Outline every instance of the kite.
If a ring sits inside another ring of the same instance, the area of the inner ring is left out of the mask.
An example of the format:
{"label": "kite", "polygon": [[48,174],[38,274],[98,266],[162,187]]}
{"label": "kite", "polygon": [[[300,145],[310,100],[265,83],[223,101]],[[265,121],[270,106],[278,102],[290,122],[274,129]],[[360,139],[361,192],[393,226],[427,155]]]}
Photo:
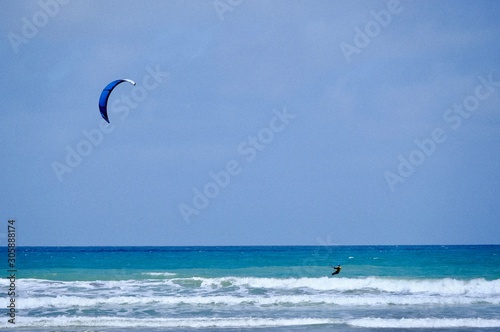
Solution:
{"label": "kite", "polygon": [[120,79],[112,82],[107,85],[102,92],[100,96],[99,103],[99,107],[101,115],[109,124],[110,122],[107,113],[107,103],[110,95],[114,88],[121,83],[126,82],[133,84],[135,87],[136,83],[134,81],[127,79]]}

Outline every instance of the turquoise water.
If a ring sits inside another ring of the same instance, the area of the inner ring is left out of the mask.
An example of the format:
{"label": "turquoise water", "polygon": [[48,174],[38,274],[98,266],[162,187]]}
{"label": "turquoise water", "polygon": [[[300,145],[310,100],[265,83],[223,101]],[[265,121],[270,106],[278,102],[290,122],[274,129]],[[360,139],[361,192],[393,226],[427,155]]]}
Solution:
{"label": "turquoise water", "polygon": [[[164,331],[273,330],[277,331],[300,330],[326,331],[337,330],[379,330],[413,328],[424,330],[500,330],[500,246],[282,246],[274,247],[19,247],[16,256],[16,328],[27,331],[106,331],[135,330]],[[7,309],[3,309],[1,327],[14,327],[8,322]],[[339,275],[331,276],[331,264],[344,267]],[[9,288],[9,280],[1,279],[3,289]]]}

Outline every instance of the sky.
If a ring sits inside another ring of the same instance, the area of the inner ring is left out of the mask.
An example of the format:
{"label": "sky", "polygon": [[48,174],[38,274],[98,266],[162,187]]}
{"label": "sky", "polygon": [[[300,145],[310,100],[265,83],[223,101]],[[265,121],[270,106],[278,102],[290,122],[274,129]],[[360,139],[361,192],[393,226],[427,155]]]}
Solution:
{"label": "sky", "polygon": [[[290,1],[286,0],[100,1],[56,0],[24,1],[1,1],[0,86],[2,105],[0,118],[0,243],[7,240],[7,220],[15,218],[17,245],[26,246],[304,245],[500,244],[500,26],[498,1],[394,1]],[[101,118],[98,106],[100,92],[110,82],[124,77],[138,84],[121,83],[111,94],[108,104],[109,125]]]}

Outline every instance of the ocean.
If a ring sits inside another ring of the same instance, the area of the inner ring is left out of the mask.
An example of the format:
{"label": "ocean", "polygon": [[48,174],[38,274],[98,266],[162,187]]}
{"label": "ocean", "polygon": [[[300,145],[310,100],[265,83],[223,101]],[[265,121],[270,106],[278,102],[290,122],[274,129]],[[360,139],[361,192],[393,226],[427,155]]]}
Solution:
{"label": "ocean", "polygon": [[[2,289],[0,329],[13,328],[23,331],[267,331],[397,331],[407,329],[427,331],[500,331],[500,246],[267,246],[193,247],[17,247],[15,279],[10,280],[6,262],[0,285]],[[340,274],[332,276],[332,265],[342,265]],[[13,285],[16,296],[5,296]],[[7,262],[7,248],[2,248],[1,254]],[[8,308],[13,298],[16,312]]]}

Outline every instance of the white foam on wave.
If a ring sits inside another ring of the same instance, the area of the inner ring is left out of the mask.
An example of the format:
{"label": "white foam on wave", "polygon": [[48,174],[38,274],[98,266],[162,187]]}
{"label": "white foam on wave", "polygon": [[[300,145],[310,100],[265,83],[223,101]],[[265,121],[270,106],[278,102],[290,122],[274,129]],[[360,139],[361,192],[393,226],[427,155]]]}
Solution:
{"label": "white foam on wave", "polygon": [[[291,327],[296,326],[329,325],[335,325],[346,324],[353,327],[370,328],[435,328],[500,328],[500,319],[464,318],[403,318],[399,319],[375,318],[366,318],[346,320],[319,318],[257,318],[251,317],[229,318],[196,317],[186,318],[137,318],[115,317],[73,317],[59,316],[48,318],[20,317],[16,320],[16,327],[21,328],[73,328],[78,327],[121,328],[237,328]],[[0,327],[7,327],[8,321],[0,321]]]}
{"label": "white foam on wave", "polygon": [[141,274],[143,275],[158,276],[164,276],[169,277],[177,275],[176,273],[168,272],[145,272]]}
{"label": "white foam on wave", "polygon": [[[207,327],[218,328],[259,327],[257,328],[274,327],[283,327],[332,324],[337,322],[331,319],[309,318],[294,318],[290,319],[276,318],[277,319],[269,318],[212,318],[208,317],[188,318],[146,318],[142,319],[134,318],[112,317],[70,317],[60,316],[51,318],[19,318],[16,322],[17,327],[69,328],[80,327],[102,327],[137,328],[203,328]],[[7,322],[0,322],[0,327],[6,327]]]}
{"label": "white foam on wave", "polygon": [[369,306],[398,305],[467,305],[479,303],[494,305],[500,305],[500,280],[489,281],[482,279],[465,280],[447,279],[426,279],[418,280],[388,279],[372,277],[364,278],[274,278],[232,277],[212,278],[193,277],[185,278],[112,281],[51,281],[31,279],[22,279],[18,281],[20,299],[19,309],[51,308],[100,307],[115,308],[119,306],[140,306],[154,304],[169,306],[181,304],[196,305],[236,305],[249,306],[312,305]]}
{"label": "white foam on wave", "polygon": [[420,296],[408,296],[392,295],[382,296],[364,295],[336,296],[317,294],[287,295],[274,295],[265,296],[253,295],[202,295],[180,296],[121,296],[90,298],[72,296],[42,297],[23,298],[19,303],[19,309],[52,308],[58,308],[65,310],[69,308],[98,307],[143,306],[155,305],[174,306],[184,304],[196,306],[203,305],[280,306],[334,305],[345,306],[373,306],[396,305],[468,305],[478,303],[496,305],[500,305],[500,297],[481,298]]}
{"label": "white foam on wave", "polygon": [[246,286],[255,288],[276,289],[309,289],[321,291],[340,291],[340,292],[369,290],[390,293],[410,294],[428,293],[438,295],[500,295],[500,279],[489,281],[483,279],[461,280],[448,278],[440,279],[398,279],[371,277],[361,278],[330,278],[326,277],[316,278],[288,278],[284,279],[274,278],[232,277],[225,277],[223,278],[197,278],[202,281],[201,285],[211,287],[221,287],[229,283],[239,286]]}
{"label": "white foam on wave", "polygon": [[396,329],[401,328],[478,328],[500,328],[500,319],[465,318],[406,318],[396,319],[374,318],[363,318],[349,321],[347,324],[355,327],[372,328],[392,328]]}
{"label": "white foam on wave", "polygon": [[[224,288],[231,286],[241,287],[246,289],[253,288],[284,290],[304,289],[318,291],[350,292],[355,291],[362,293],[366,291],[387,293],[412,294],[455,295],[484,296],[500,296],[500,279],[492,280],[486,280],[481,278],[469,280],[461,280],[448,278],[440,279],[400,279],[375,277],[355,278],[330,278],[326,277],[314,278],[269,278],[247,277],[222,277],[216,278],[190,277],[188,278],[152,279],[140,280],[100,281],[55,281],[35,279],[19,279],[18,283],[22,289],[29,291],[64,290],[73,289],[90,290],[98,288],[131,289],[144,289],[150,286],[155,287],[162,284],[178,288],[187,286],[210,290]],[[155,275],[160,274],[168,276],[172,276],[170,272],[152,272],[148,274]],[[7,280],[0,280],[0,286],[6,284]]]}

